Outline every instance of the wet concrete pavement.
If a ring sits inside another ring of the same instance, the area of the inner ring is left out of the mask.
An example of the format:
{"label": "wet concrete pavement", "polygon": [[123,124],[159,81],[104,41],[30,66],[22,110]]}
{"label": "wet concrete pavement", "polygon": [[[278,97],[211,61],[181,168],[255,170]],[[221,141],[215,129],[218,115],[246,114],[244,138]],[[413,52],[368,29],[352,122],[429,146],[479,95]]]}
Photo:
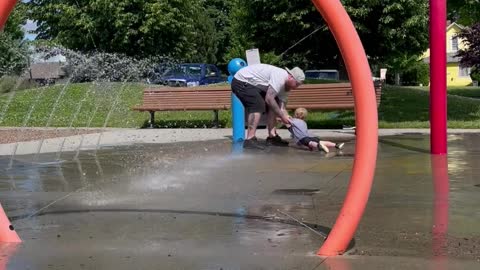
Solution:
{"label": "wet concrete pavement", "polygon": [[[319,258],[315,254],[335,220],[344,198],[352,168],[355,140],[349,140],[342,152],[327,155],[290,148],[272,147],[263,152],[255,151],[233,154],[230,142],[226,140],[164,144],[144,144],[104,147],[96,151],[82,151],[76,160],[74,152],[62,152],[58,162],[56,153],[35,155],[16,155],[11,169],[0,170],[0,194],[1,202],[24,243],[16,247],[0,244],[0,268],[9,261],[7,269],[339,269],[480,269],[480,186],[480,159],[479,134],[449,135],[448,171],[445,159],[430,158],[428,136],[417,134],[381,137],[375,180],[365,215],[346,255],[335,258]],[[0,160],[0,168],[9,168],[10,158],[4,155]]]}

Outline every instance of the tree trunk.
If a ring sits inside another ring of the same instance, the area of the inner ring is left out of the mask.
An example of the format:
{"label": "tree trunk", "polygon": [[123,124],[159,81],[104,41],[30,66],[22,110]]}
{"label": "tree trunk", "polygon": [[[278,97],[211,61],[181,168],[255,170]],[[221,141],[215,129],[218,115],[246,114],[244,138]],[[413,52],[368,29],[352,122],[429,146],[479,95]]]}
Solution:
{"label": "tree trunk", "polygon": [[400,74],[399,72],[395,72],[395,85],[399,86],[401,84],[400,79]]}

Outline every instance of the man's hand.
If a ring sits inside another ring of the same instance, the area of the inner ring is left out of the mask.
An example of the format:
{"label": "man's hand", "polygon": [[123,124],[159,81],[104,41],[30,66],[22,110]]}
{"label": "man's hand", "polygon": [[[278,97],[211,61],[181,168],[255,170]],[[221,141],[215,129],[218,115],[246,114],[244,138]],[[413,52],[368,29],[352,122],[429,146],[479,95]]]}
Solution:
{"label": "man's hand", "polygon": [[290,117],[288,115],[284,114],[283,114],[281,118],[281,120],[288,128],[291,124]]}

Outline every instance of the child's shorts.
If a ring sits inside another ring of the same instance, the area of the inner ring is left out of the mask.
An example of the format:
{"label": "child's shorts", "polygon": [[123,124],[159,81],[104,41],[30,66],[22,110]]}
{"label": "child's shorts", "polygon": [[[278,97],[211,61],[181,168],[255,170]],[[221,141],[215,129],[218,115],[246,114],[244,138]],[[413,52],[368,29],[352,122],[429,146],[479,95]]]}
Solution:
{"label": "child's shorts", "polygon": [[310,146],[309,145],[310,142],[314,142],[319,143],[320,141],[321,140],[317,137],[305,137],[300,140],[299,140],[298,144],[306,146]]}

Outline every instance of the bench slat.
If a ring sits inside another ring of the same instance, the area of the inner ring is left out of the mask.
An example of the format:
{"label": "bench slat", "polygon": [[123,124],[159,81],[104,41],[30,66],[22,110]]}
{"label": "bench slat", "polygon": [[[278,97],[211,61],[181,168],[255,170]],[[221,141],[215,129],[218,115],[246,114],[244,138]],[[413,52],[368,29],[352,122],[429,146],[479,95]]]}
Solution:
{"label": "bench slat", "polygon": [[[140,111],[170,111],[197,110],[228,110],[231,106],[231,90],[229,85],[224,85],[220,86],[200,87],[185,88],[187,87],[178,87],[148,88],[143,91],[143,104],[140,106],[136,106],[132,109]],[[354,99],[350,83],[338,83],[336,84],[310,84],[301,86],[290,93],[288,98],[287,109],[293,109],[299,107],[304,107],[308,109],[334,110],[337,109],[354,109]],[[377,106],[380,102],[381,98],[381,87],[375,86]]]}
{"label": "bench slat", "polygon": [[162,107],[157,107],[155,106],[151,107],[147,106],[143,106],[141,107],[134,107],[134,110],[141,111],[196,111],[194,110],[203,111],[222,110],[226,110],[230,109],[230,106],[219,106],[215,107],[209,106],[191,106],[183,108],[175,106],[176,107],[166,107],[168,106]]}

